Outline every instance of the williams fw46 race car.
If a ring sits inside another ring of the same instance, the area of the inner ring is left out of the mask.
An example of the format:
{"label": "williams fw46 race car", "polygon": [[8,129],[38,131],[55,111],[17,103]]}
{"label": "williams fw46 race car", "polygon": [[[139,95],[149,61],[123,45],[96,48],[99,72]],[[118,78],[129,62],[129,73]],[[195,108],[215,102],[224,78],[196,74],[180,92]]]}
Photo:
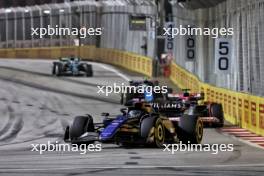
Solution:
{"label": "williams fw46 race car", "polygon": [[81,59],[76,57],[71,57],[69,58],[60,58],[59,61],[57,61],[53,62],[52,71],[52,75],[60,76],[67,75],[79,76],[82,75],[89,77],[91,77],[93,76],[93,72],[92,65],[88,64],[84,62],[81,62]]}
{"label": "williams fw46 race car", "polygon": [[[205,126],[218,127],[223,127],[224,123],[224,114],[222,105],[218,103],[210,102],[204,102],[204,94],[202,93],[190,93],[190,89],[183,89],[183,93],[176,94],[170,93],[166,96],[168,97],[167,102],[168,103],[174,105],[167,108],[160,108],[160,113],[171,114],[179,114],[181,117],[181,113],[186,113],[195,115],[200,117],[202,121],[203,121]],[[174,120],[180,120],[180,117],[176,117],[175,116]],[[175,107],[175,103],[177,106],[179,107]]]}
{"label": "williams fw46 race car", "polygon": [[171,121],[169,117],[160,114],[155,111],[150,104],[143,102],[137,102],[132,106],[121,109],[121,114],[114,117],[112,117],[107,113],[103,113],[104,119],[102,123],[94,123],[91,115],[81,116],[76,116],[71,126],[66,127],[64,138],[65,142],[68,142],[80,144],[84,143],[89,144],[98,141],[105,143],[113,143],[124,146],[147,145],[161,147],[166,143],[176,143],[180,141],[187,143],[187,142],[194,143],[200,143],[203,136],[203,123],[198,116],[194,115],[183,114],[179,119],[179,121]]}

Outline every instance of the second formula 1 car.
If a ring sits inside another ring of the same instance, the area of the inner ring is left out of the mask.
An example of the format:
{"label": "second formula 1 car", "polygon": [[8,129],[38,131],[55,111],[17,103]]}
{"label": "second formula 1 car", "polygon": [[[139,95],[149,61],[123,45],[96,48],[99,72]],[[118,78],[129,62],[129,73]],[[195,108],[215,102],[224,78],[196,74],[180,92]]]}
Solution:
{"label": "second formula 1 car", "polygon": [[94,123],[91,115],[79,116],[76,117],[71,125],[66,128],[64,138],[65,142],[78,143],[76,144],[85,143],[92,143],[96,141],[99,141],[103,143],[114,143],[126,146],[137,145],[154,145],[158,147],[163,147],[163,144],[168,143],[176,143],[180,141],[187,143],[187,142],[194,143],[200,143],[203,136],[203,124],[200,118],[195,115],[183,114],[178,121],[173,121],[169,119],[171,118],[158,113],[153,109],[151,105],[145,102],[137,102],[132,106],[121,109],[121,114],[113,117],[107,113],[103,113],[104,119],[102,123]]}
{"label": "second formula 1 car", "polygon": [[[212,102],[205,102],[204,99],[204,94],[202,93],[190,93],[190,89],[182,89],[183,93],[179,93],[175,94],[171,93],[172,94],[168,94],[168,102],[173,103],[173,102],[178,104],[181,108],[176,109],[172,107],[172,111],[173,109],[175,114],[175,109],[179,114],[183,113],[187,113],[189,112],[198,116],[202,118],[200,119],[204,122],[205,126],[219,127],[223,127],[224,125],[224,114],[222,105],[218,103]],[[167,109],[161,109],[161,112],[169,113],[168,107]],[[177,118],[174,119],[177,120]]]}
{"label": "second formula 1 car", "polygon": [[[126,101],[125,105],[128,105],[134,102],[142,101],[146,101],[150,103],[156,111],[166,116],[176,117],[172,119],[178,121],[182,115],[182,114],[190,112],[190,114],[194,114],[200,117],[204,123],[206,127],[224,127],[224,114],[223,109],[221,104],[213,102],[204,102],[204,93],[190,93],[190,89],[182,89],[183,93],[173,93],[172,88],[167,88],[168,92],[166,93],[158,93],[150,92],[149,94],[143,93],[136,93],[132,94],[128,92],[126,96]],[[154,84],[151,82],[147,81],[145,84],[153,86]],[[141,82],[136,82],[136,85],[141,85]]]}
{"label": "second formula 1 car", "polygon": [[75,76],[84,75],[88,77],[92,77],[93,76],[93,72],[92,65],[88,64],[84,62],[81,62],[81,59],[76,57],[72,57],[68,58],[60,58],[59,61],[57,61],[53,62],[52,71],[52,75],[60,76],[67,75],[71,75]]}

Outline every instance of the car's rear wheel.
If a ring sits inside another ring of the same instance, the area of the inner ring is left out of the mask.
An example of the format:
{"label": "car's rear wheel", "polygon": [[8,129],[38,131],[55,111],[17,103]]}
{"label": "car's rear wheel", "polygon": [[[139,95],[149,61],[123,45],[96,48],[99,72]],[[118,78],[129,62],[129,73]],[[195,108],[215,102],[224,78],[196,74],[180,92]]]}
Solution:
{"label": "car's rear wheel", "polygon": [[183,143],[187,143],[189,142],[193,144],[197,144],[201,143],[203,136],[203,123],[201,119],[198,116],[194,115],[184,115],[180,118],[179,127],[179,134],[178,136],[181,142],[182,141]]}
{"label": "car's rear wheel", "polygon": [[214,126],[217,127],[223,127],[224,125],[224,116],[223,109],[221,104],[213,103],[212,105],[211,103],[210,110],[211,116],[215,117],[219,119],[219,123],[215,123]]}
{"label": "car's rear wheel", "polygon": [[93,72],[92,65],[88,64],[87,63],[85,67],[86,71],[85,69],[86,73],[87,78],[88,77],[92,77],[93,76]]}
{"label": "car's rear wheel", "polygon": [[165,140],[165,129],[161,119],[159,118],[158,118],[155,123],[154,137],[156,146],[160,148],[162,148]]}

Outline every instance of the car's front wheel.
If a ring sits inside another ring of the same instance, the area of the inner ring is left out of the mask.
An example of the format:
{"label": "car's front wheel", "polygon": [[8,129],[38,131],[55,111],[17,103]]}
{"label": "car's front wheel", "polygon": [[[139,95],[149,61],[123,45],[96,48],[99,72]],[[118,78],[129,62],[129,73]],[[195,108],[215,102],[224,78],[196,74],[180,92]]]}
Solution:
{"label": "car's front wheel", "polygon": [[57,76],[61,76],[61,70],[62,70],[61,66],[62,68],[61,64],[56,63],[54,64],[53,65],[52,74]]}
{"label": "car's front wheel", "polygon": [[72,140],[76,139],[86,132],[94,132],[94,126],[92,117],[89,115],[85,116],[79,116],[75,117],[75,118],[72,125],[69,130],[69,135],[71,139]]}
{"label": "car's front wheel", "polygon": [[156,146],[160,148],[162,148],[165,140],[165,129],[161,119],[159,118],[158,118],[155,123],[154,137]]}
{"label": "car's front wheel", "polygon": [[64,141],[67,142],[70,140],[69,128],[71,127],[67,126],[65,130],[64,137]]}

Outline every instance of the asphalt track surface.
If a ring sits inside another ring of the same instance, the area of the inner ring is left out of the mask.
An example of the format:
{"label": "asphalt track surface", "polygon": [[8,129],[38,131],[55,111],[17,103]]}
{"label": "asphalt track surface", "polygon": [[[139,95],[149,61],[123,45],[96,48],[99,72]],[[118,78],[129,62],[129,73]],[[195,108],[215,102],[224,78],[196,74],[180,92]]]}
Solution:
{"label": "asphalt track surface", "polygon": [[101,112],[109,112],[112,114],[118,114],[120,106],[119,104],[119,95],[111,95],[107,97],[96,93],[98,90],[97,85],[111,85],[115,82],[120,84],[130,79],[137,79],[143,77],[135,74],[121,72],[117,69],[107,65],[97,63],[93,63],[94,73],[94,77],[90,78],[82,77],[64,77],[58,78],[51,75],[51,65],[52,61],[42,60],[10,60],[0,59],[0,112],[1,116],[0,131],[0,175],[8,175],[13,176],[20,175],[51,175],[55,176],[60,175],[157,175],[216,175],[264,175],[264,153],[263,149],[252,146],[231,137],[222,134],[218,131],[214,129],[206,129],[203,141],[203,144],[234,144],[234,152],[222,152],[216,153],[199,151],[195,152],[187,151],[179,151],[172,154],[162,149],[150,148],[125,148],[112,144],[103,144],[101,152],[88,152],[82,156],[79,152],[45,152],[41,155],[37,152],[32,150],[31,144],[47,144],[47,141],[64,143],[62,139],[65,127],[73,120],[74,116],[90,113],[98,123],[102,119],[100,116]]}

